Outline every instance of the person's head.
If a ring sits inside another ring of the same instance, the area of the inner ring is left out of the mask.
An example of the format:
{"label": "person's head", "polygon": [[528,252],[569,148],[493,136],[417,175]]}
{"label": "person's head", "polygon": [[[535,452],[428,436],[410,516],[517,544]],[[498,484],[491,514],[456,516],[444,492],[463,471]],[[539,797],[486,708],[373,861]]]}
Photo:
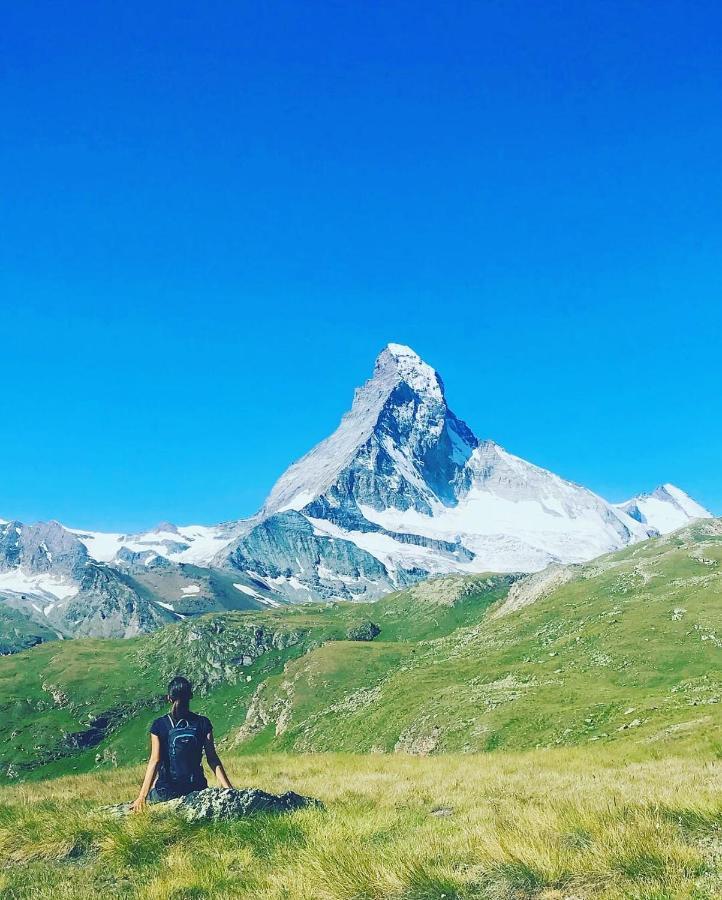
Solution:
{"label": "person's head", "polygon": [[182,676],[177,676],[169,682],[167,696],[172,708],[171,712],[173,716],[178,716],[187,713],[189,709],[189,703],[193,695],[191,682],[186,678]]}

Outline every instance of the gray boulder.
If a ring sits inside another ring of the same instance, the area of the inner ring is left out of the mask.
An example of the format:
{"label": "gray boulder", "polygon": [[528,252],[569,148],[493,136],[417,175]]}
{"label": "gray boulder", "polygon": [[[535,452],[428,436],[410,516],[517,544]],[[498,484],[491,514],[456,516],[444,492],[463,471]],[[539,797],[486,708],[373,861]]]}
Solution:
{"label": "gray boulder", "polygon": [[257,788],[243,789],[216,789],[209,788],[186,795],[174,801],[168,801],[167,806],[172,807],[183,813],[188,821],[219,820],[235,819],[261,812],[284,813],[311,806],[322,807],[320,801],[289,791],[280,796],[271,794]]}
{"label": "gray boulder", "polygon": [[[256,788],[244,789],[229,789],[207,788],[176,799],[153,805],[157,808],[181,813],[189,822],[204,821],[220,821],[241,818],[257,813],[285,813],[308,807],[323,808],[323,804],[317,800],[289,791],[282,795],[275,795]],[[131,803],[126,803],[102,807],[102,811],[119,818],[131,813]]]}

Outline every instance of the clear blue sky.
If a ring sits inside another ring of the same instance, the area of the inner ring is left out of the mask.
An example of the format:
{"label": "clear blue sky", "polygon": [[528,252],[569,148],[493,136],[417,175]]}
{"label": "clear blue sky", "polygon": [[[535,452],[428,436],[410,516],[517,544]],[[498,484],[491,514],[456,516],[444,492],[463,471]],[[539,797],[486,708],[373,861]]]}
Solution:
{"label": "clear blue sky", "polygon": [[4,3],[0,45],[0,167],[0,274],[2,387],[0,396],[0,516],[130,530],[159,521],[212,522],[251,514],[285,466],[332,430],[387,341],[409,343],[443,374],[451,405],[478,433],[615,501],[670,479],[722,514],[722,368],[720,364],[722,255],[722,10],[717,2],[311,2],[36,2]]}

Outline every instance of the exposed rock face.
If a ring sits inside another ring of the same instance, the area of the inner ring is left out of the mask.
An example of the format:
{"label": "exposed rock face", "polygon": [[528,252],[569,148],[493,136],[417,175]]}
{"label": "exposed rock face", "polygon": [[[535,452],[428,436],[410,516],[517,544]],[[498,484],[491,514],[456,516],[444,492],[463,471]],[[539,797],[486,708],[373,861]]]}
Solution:
{"label": "exposed rock face", "polygon": [[[130,637],[153,630],[174,618],[142,595],[116,569],[91,561],[84,543],[57,522],[39,523],[33,525],[11,522],[0,526],[0,601],[41,628],[33,632],[42,640],[58,636]],[[8,649],[17,650],[26,646],[26,640],[16,634],[7,633],[5,637]]]}
{"label": "exposed rock face", "polygon": [[78,594],[57,605],[47,613],[46,618],[74,636],[113,637],[132,637],[149,632],[173,620],[171,615],[143,597],[112,567],[94,564],[86,565],[80,580]]}
{"label": "exposed rock face", "polygon": [[176,628],[159,631],[136,652],[136,658],[141,667],[154,672],[162,682],[181,672],[191,680],[198,695],[202,695],[221,682],[234,683],[245,677],[245,670],[257,659],[272,650],[281,650],[299,644],[308,632],[302,629],[274,630],[252,622],[225,621],[222,616],[196,620],[186,620]]}
{"label": "exposed rock face", "polygon": [[441,729],[436,725],[430,724],[426,719],[413,725],[400,736],[394,747],[394,753],[406,753],[411,755],[426,756],[436,751],[441,737]]}
{"label": "exposed rock face", "polygon": [[[450,486],[478,442],[467,426],[448,409],[440,376],[410,349],[391,343],[378,357],[372,379],[356,391],[350,412],[345,415],[337,431],[289,468],[274,487],[261,512],[262,518],[286,509],[300,509],[321,497],[328,497],[331,506],[367,504],[379,510],[391,506],[431,513],[431,503],[440,495],[453,499]],[[418,479],[417,472],[400,467],[398,453],[418,463],[426,478]]]}
{"label": "exposed rock face", "polygon": [[134,574],[146,573],[150,571],[159,570],[167,571],[179,568],[174,562],[152,550],[134,551],[122,546],[115,557],[114,562],[123,567],[124,571]]}
{"label": "exposed rock face", "polygon": [[[0,621],[0,653],[17,652],[42,641],[68,637],[130,637],[149,632],[188,615],[197,615],[221,609],[254,608],[278,604],[271,589],[260,583],[252,588],[245,585],[250,580],[233,573],[173,561],[157,551],[161,545],[167,553],[184,552],[184,547],[171,540],[177,533],[166,522],[158,528],[164,542],[143,550],[144,541],[136,540],[134,550],[122,545],[114,553],[112,562],[99,563],[92,557],[80,536],[56,522],[28,525],[15,521],[0,524],[0,601],[3,611]],[[199,526],[197,540],[215,543],[223,528],[207,529],[211,536],[206,535]]]}
{"label": "exposed rock face", "polygon": [[376,624],[370,621],[365,621],[349,629],[347,633],[347,639],[354,641],[371,641],[380,634],[380,627]]}
{"label": "exposed rock face", "polygon": [[29,575],[38,575],[51,572],[57,576],[65,575],[71,578],[79,578],[88,560],[87,551],[83,544],[57,522],[39,523],[28,526],[16,521],[0,525],[0,572],[18,569]]}
{"label": "exposed rock face", "polygon": [[249,738],[258,733],[273,722],[276,736],[285,732],[292,713],[295,688],[294,680],[286,677],[281,683],[280,690],[276,693],[268,691],[268,681],[261,682],[254,693],[247,711],[245,720],[232,742],[233,746],[241,744]]}
{"label": "exposed rock face", "polygon": [[474,593],[485,587],[491,589],[513,584],[524,576],[518,572],[502,575],[490,575],[480,580],[479,576],[471,576],[445,575],[427,579],[406,589],[407,595],[410,600],[426,604],[435,604],[443,606],[455,606],[470,594]]}
{"label": "exposed rock face", "polygon": [[317,532],[307,518],[294,510],[271,516],[255,527],[248,535],[241,539],[226,559],[227,563],[242,571],[251,571],[273,585],[279,579],[283,584],[284,590],[296,600],[320,599],[329,597],[351,599],[369,594],[373,597],[393,589],[393,584],[384,565],[370,553],[361,549],[349,540],[339,539]]}
{"label": "exposed rock face", "polygon": [[56,635],[50,628],[34,622],[20,611],[0,602],[0,656],[15,653],[33,647],[42,642],[55,639]]}
{"label": "exposed rock face", "polygon": [[576,569],[570,566],[551,566],[541,572],[516,581],[511,587],[506,599],[492,614],[492,618],[497,618],[519,610],[547,596],[560,586],[570,581],[575,577]]}

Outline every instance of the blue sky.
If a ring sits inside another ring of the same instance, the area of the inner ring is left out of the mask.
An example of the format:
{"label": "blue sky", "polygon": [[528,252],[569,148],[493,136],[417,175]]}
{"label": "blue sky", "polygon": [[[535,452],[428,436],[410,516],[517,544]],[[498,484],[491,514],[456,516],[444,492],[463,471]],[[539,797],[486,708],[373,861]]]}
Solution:
{"label": "blue sky", "polygon": [[129,530],[159,521],[212,522],[251,514],[285,466],[332,430],[387,341],[408,343],[443,374],[451,406],[478,434],[616,500],[670,479],[722,514],[722,369],[720,365],[722,225],[721,8],[713,2],[255,3],[27,2],[4,5],[0,50],[0,167],[0,285],[3,385],[0,394],[0,516]]}

